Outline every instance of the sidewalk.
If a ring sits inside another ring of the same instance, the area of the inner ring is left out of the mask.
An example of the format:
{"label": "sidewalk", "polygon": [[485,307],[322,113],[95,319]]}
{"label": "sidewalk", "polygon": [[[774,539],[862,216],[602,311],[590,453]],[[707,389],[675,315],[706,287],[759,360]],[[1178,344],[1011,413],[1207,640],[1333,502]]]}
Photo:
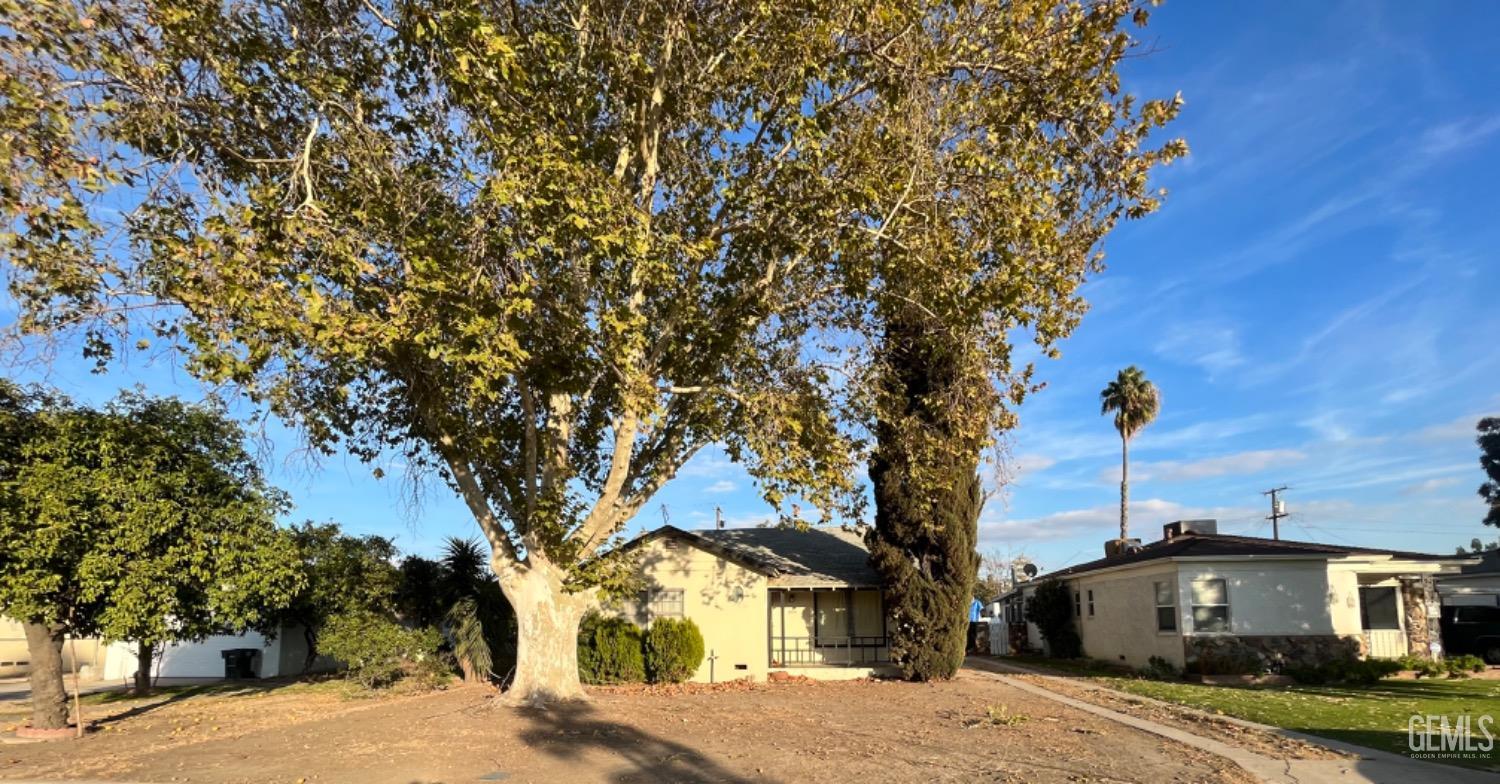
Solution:
{"label": "sidewalk", "polygon": [[[0,710],[13,710],[30,701],[30,682],[28,677],[0,679]],[[92,679],[84,679],[81,684],[81,694],[86,695],[115,690],[124,691],[132,685],[122,681],[107,681]],[[161,688],[173,686],[205,684],[223,682],[222,678],[184,678],[162,677],[157,680],[156,687]],[[70,700],[73,693],[73,677],[65,674],[64,680],[66,690]]]}
{"label": "sidewalk", "polygon": [[1155,722],[1125,714],[1059,694],[1025,680],[1006,676],[1024,674],[1050,681],[1058,677],[1023,667],[971,656],[965,663],[966,669],[991,675],[1029,693],[1230,759],[1261,780],[1275,784],[1498,784],[1500,775],[1411,759],[1390,753],[1241,720],[1234,722],[1359,756],[1353,759],[1335,760],[1278,760],[1246,749]]}

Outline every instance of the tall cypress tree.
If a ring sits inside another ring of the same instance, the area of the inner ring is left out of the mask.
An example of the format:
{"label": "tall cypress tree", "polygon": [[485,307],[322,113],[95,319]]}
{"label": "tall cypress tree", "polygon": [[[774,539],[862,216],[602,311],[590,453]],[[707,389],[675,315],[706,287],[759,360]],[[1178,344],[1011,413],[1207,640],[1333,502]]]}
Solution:
{"label": "tall cypress tree", "polygon": [[966,344],[926,320],[909,314],[888,324],[882,346],[881,413],[877,421],[877,445],[870,469],[876,505],[875,526],[868,536],[872,564],[882,578],[890,621],[891,652],[905,677],[917,680],[952,677],[962,664],[965,651],[967,612],[977,574],[977,521],[982,503],[978,467],[981,444],[974,442],[975,427],[963,427],[963,417],[974,415],[974,403],[989,399],[987,378],[976,370]]}

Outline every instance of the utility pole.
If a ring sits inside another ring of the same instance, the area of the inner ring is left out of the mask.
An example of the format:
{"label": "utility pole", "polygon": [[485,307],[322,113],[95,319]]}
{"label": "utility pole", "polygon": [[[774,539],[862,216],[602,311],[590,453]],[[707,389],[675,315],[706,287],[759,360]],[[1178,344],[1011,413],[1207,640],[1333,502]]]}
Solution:
{"label": "utility pole", "polygon": [[721,507],[715,506],[715,515],[716,529],[724,529],[724,519]]}
{"label": "utility pole", "polygon": [[1290,515],[1285,510],[1285,503],[1280,499],[1278,494],[1287,490],[1287,485],[1263,491],[1263,495],[1268,495],[1271,500],[1271,514],[1266,518],[1272,521],[1273,527],[1273,539],[1279,540],[1279,520]]}

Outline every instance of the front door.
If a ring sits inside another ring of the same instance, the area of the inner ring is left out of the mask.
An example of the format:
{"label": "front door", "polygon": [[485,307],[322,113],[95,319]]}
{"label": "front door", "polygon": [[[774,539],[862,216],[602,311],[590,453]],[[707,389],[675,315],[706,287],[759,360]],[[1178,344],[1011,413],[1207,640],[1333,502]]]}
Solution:
{"label": "front door", "polygon": [[1401,623],[1400,598],[1395,586],[1381,587],[1363,587],[1359,588],[1361,624],[1369,644],[1368,656],[1372,658],[1395,659],[1408,654],[1407,639]]}

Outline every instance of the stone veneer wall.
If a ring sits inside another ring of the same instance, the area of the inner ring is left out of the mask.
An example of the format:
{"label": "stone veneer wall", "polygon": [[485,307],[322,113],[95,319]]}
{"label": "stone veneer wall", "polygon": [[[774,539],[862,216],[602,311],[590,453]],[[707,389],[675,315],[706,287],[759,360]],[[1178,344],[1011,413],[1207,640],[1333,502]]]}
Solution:
{"label": "stone veneer wall", "polygon": [[1399,580],[1409,654],[1421,659],[1430,659],[1432,636],[1427,613],[1428,600],[1433,589],[1431,579],[1424,577],[1404,578]]}
{"label": "stone veneer wall", "polygon": [[[1276,635],[1254,636],[1212,635],[1184,637],[1184,648],[1188,671],[1206,674],[1249,674],[1281,671],[1288,666],[1313,666],[1332,660],[1357,658],[1361,652],[1361,642],[1357,636],[1321,635]],[[1215,672],[1211,670],[1231,670],[1227,672]]]}

